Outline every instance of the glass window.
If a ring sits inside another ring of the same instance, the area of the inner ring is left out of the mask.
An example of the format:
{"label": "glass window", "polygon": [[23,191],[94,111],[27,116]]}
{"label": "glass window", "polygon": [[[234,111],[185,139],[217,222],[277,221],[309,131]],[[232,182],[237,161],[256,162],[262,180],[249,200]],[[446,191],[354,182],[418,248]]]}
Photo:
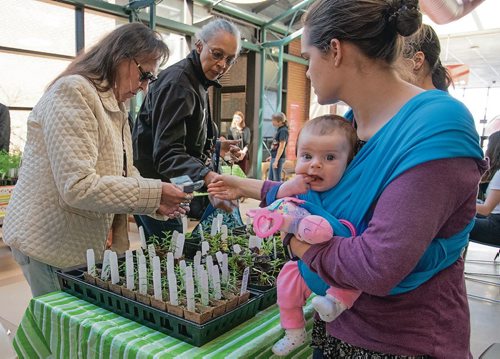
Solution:
{"label": "glass window", "polygon": [[48,3],[44,1],[24,0],[18,0],[14,1],[2,1],[3,6],[0,12],[0,22],[1,26],[0,37],[0,46],[16,48],[74,56],[76,51],[75,38],[75,12],[74,7],[52,2]]}
{"label": "glass window", "polygon": [[68,66],[70,60],[58,59],[29,55],[0,52],[0,79],[0,101],[8,106],[21,107],[33,107],[38,101],[44,92],[48,84]]}
{"label": "glass window", "polygon": [[184,36],[169,32],[169,31],[163,28],[157,27],[156,29],[161,35],[164,41],[167,45],[170,51],[170,55],[168,61],[162,68],[165,68],[181,60],[186,57],[189,52],[189,49],[185,40]]}
{"label": "glass window", "polygon": [[24,151],[24,147],[26,142],[27,126],[27,120],[29,115],[31,111],[10,110],[11,124],[10,152],[19,150],[20,152]]}
{"label": "glass window", "polygon": [[124,24],[128,23],[128,19],[118,17],[108,14],[101,13],[94,11],[86,9],[84,17],[85,35],[85,49],[87,50],[95,44],[102,38],[117,27]]}
{"label": "glass window", "polygon": [[[184,24],[184,0],[170,0],[168,1],[164,1],[156,5],[156,13],[157,17],[160,17],[179,22]],[[148,12],[149,14],[149,7]]]}

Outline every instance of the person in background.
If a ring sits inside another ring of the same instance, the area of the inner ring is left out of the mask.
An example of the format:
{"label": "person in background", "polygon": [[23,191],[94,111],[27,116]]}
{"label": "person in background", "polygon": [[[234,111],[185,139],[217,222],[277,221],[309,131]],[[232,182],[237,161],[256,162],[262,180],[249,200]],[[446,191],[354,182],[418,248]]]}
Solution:
{"label": "person in background", "polygon": [[251,137],[251,133],[250,129],[246,125],[244,115],[241,111],[237,111],[233,114],[233,118],[227,137],[230,140],[237,140],[238,144],[241,149],[238,164],[245,174],[248,174],[250,167],[249,154],[248,154]]}
{"label": "person in background", "polygon": [[[184,175],[189,176],[193,182],[203,180],[207,186],[217,174],[217,169],[213,168],[212,158],[215,142],[219,137],[217,128],[211,117],[208,93],[209,88],[213,86],[220,88],[219,79],[229,70],[236,60],[240,50],[240,32],[234,24],[224,19],[216,19],[203,26],[197,36],[195,47],[186,58],[160,72],[157,82],[153,84],[147,95],[136,120],[133,131],[134,164],[143,176],[161,179],[168,182],[172,178]],[[162,238],[165,231],[182,231],[182,223],[177,219],[166,221],[160,221],[147,216],[135,216],[137,224],[143,226],[147,240],[152,235]],[[199,196],[192,202],[190,215],[199,219],[208,205],[207,197]],[[237,141],[224,141],[221,146],[221,156],[230,151],[240,151],[236,145]]]}
{"label": "person in background", "polygon": [[9,152],[10,141],[11,127],[10,115],[8,107],[0,103],[0,151]]}
{"label": "person in background", "polygon": [[486,198],[484,202],[476,204],[476,208],[477,212],[475,224],[470,234],[470,239],[474,241],[486,244],[490,244],[500,246],[500,130],[489,136],[488,144],[485,155],[489,160],[489,169],[486,171],[481,180],[483,182],[489,182],[486,192]]}
{"label": "person in background", "polygon": [[449,72],[442,64],[440,58],[441,49],[439,39],[432,27],[424,23],[416,33],[404,38],[404,42],[402,55],[397,63],[400,68],[400,76],[407,81],[426,90],[433,89],[448,91],[449,86],[454,83]]}
{"label": "person in background", "polygon": [[[461,255],[474,221],[477,184],[486,167],[472,116],[465,106],[443,91],[433,90],[425,91],[401,79],[394,62],[400,57],[403,36],[414,34],[422,24],[417,0],[388,1],[384,0],[318,0],[306,11],[301,42],[302,56],[309,60],[308,76],[321,105],[343,101],[352,108],[362,146],[337,185],[324,196],[303,196],[305,200],[326,209],[335,217],[346,219],[354,225],[358,235],[349,237],[335,236],[326,243],[312,245],[298,241],[294,236],[285,236],[284,243],[292,254],[300,258],[299,268],[310,289],[321,296],[329,285],[361,290],[362,294],[350,310],[345,311],[335,320],[326,324],[316,319],[313,328],[314,357],[461,358],[470,358],[470,319],[464,277],[464,264]],[[271,183],[220,175],[209,187],[209,192],[220,198],[231,199],[241,196],[265,199],[267,204],[275,200],[276,191]],[[434,267],[419,274],[419,269]]]}
{"label": "person in background", "polygon": [[281,181],[281,174],[286,158],[286,147],[289,137],[289,133],[287,123],[287,119],[285,114],[281,112],[278,112],[272,115],[272,123],[276,130],[271,147],[271,156],[266,160],[270,160],[270,164],[268,176],[268,179],[272,181]]}
{"label": "person in background", "polygon": [[186,212],[181,204],[192,198],[173,185],[160,180],[142,178],[132,164],[131,135],[124,103],[140,91],[146,92],[150,82],[155,80],[159,65],[168,58],[168,49],[159,34],[138,22],[118,27],[85,53],[80,54],[48,87],[28,118],[28,132],[20,175],[7,209],[7,214],[3,224],[4,241],[12,248],[13,256],[22,269],[34,297],[60,289],[55,269],[85,264],[87,248],[94,249],[97,261],[101,260],[108,234],[112,233],[112,249],[122,254],[129,246],[127,227],[128,214],[136,213],[174,218]]}

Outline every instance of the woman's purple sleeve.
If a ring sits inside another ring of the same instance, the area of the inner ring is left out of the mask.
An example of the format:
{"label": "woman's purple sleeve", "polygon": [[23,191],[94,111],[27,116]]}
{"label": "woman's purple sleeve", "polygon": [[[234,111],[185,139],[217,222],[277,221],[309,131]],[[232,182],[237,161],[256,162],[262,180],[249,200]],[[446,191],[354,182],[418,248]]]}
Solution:
{"label": "woman's purple sleeve", "polygon": [[373,215],[366,230],[359,236],[346,238],[335,237],[329,242],[313,245],[307,251],[301,259],[328,284],[348,288],[355,288],[367,293],[381,296],[385,295],[412,271],[433,238],[446,238],[460,231],[471,221],[475,214],[475,199],[477,195],[477,186],[482,170],[480,165],[475,160],[466,158],[455,158],[431,161],[417,166],[405,172],[388,185],[373,208]]}
{"label": "woman's purple sleeve", "polygon": [[270,189],[275,187],[281,185],[281,182],[272,181],[268,180],[265,180],[263,185],[261,189],[261,201],[259,205],[261,207],[265,207],[269,204],[266,203],[266,196]]}

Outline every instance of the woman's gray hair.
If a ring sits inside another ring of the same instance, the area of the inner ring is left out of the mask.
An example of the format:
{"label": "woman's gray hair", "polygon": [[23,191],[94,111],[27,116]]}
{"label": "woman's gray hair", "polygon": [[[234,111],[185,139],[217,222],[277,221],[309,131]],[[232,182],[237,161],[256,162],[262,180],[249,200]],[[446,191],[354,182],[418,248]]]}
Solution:
{"label": "woman's gray hair", "polygon": [[196,35],[197,39],[206,42],[213,38],[216,34],[220,32],[224,32],[228,33],[232,35],[236,38],[237,42],[237,53],[239,53],[241,48],[241,37],[239,29],[237,28],[235,24],[227,20],[220,18],[213,20],[203,26],[200,30]]}

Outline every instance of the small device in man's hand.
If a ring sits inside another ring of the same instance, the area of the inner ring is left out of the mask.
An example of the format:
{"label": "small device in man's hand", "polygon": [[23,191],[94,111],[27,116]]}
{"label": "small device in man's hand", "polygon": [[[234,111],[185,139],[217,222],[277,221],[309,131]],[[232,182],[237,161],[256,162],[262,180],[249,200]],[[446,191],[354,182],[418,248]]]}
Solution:
{"label": "small device in man's hand", "polygon": [[179,186],[185,193],[191,193],[198,190],[203,187],[204,183],[203,179],[195,182],[193,182],[190,177],[186,175],[182,175],[182,176],[175,177],[170,179],[170,182],[175,185]]}

